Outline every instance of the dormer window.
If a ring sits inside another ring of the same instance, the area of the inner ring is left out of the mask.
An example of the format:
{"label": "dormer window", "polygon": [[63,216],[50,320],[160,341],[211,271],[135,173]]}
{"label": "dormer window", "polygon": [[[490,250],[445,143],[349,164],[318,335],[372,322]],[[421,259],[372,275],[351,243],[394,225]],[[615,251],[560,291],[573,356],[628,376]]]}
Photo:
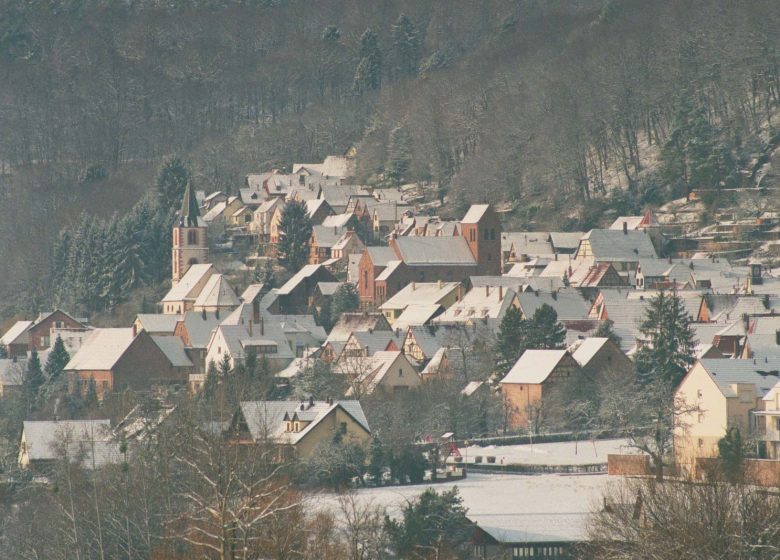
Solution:
{"label": "dormer window", "polygon": [[292,422],[288,421],[286,423],[286,430],[287,432],[291,432],[292,430]]}
{"label": "dormer window", "polygon": [[294,424],[295,432],[299,432],[300,430],[300,422],[295,422]]}

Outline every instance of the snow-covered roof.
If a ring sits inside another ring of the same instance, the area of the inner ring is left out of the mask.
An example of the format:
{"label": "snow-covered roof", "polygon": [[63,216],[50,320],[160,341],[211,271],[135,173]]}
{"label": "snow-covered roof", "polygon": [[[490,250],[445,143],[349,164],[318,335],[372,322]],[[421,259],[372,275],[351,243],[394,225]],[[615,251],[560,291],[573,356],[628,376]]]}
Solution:
{"label": "snow-covered roof", "polygon": [[154,334],[158,334],[162,333],[173,334],[177,323],[184,316],[172,314],[138,314],[135,319],[145,331]]}
{"label": "snow-covered roof", "polygon": [[214,274],[208,278],[204,287],[194,302],[193,308],[197,309],[209,307],[215,307],[230,308],[238,306],[240,302],[238,298],[230,285],[222,274]]}
{"label": "snow-covered roof", "polygon": [[308,264],[305,265],[281,287],[277,291],[277,295],[288,295],[305,279],[315,274],[324,265],[318,264]]}
{"label": "snow-covered roof", "polygon": [[89,333],[83,342],[81,347],[65,366],[64,370],[111,370],[130,345],[134,339],[133,328],[98,328]]}
{"label": "snow-covered roof", "polygon": [[460,290],[462,285],[458,282],[440,282],[412,282],[408,284],[380,306],[380,310],[402,310],[411,305],[424,305],[439,304],[443,299]]}
{"label": "snow-covered roof", "polygon": [[578,363],[581,367],[585,367],[609,340],[607,337],[588,337],[580,342],[573,351],[572,356]]}
{"label": "snow-covered roof", "polygon": [[425,325],[443,309],[441,305],[435,304],[424,304],[422,305],[414,304],[406,307],[402,312],[395,320],[393,324],[393,329],[400,329],[404,330],[408,327],[414,325]]}
{"label": "snow-covered roof", "polygon": [[206,263],[204,264],[192,264],[183,277],[173,286],[162,300],[162,302],[175,301],[181,301],[187,299],[195,299],[197,294],[191,294],[192,291],[204,277],[215,273],[216,271],[211,264]]}
{"label": "snow-covered roof", "polygon": [[17,344],[23,344],[28,343],[29,338],[28,333],[29,328],[33,325],[33,321],[16,321],[4,334],[0,339],[0,344],[4,345]]}
{"label": "snow-covered roof", "polygon": [[83,457],[82,465],[87,468],[95,468],[111,463],[117,462],[121,456],[118,444],[112,440],[110,420],[62,420],[60,421],[24,421],[23,426],[23,434],[25,445],[25,451],[29,460],[54,460],[58,458],[63,442],[68,441],[66,452],[70,458]]}
{"label": "snow-covered roof", "polygon": [[513,366],[507,375],[499,383],[535,384],[539,384],[544,382],[567,354],[567,350],[540,350],[534,349],[525,351]]}
{"label": "snow-covered roof", "polygon": [[488,210],[490,206],[487,204],[473,204],[466,213],[460,223],[467,224],[474,224],[479,222]]}
{"label": "snow-covered roof", "polygon": [[191,367],[194,365],[185,352],[184,344],[181,338],[174,336],[165,336],[151,335],[152,339],[165,355],[173,367]]}
{"label": "snow-covered roof", "polygon": [[407,264],[414,265],[441,265],[464,266],[474,265],[476,261],[464,237],[429,237],[405,236],[396,238],[394,241],[403,261]]}

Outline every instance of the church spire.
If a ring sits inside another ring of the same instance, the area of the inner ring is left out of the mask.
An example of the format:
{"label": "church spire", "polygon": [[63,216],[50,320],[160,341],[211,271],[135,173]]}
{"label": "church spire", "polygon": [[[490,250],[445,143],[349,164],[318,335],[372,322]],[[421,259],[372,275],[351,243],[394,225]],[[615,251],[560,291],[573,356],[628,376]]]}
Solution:
{"label": "church spire", "polygon": [[187,182],[181,208],[179,219],[179,227],[198,227],[199,225],[200,217],[197,200],[194,192],[191,187],[191,183]]}

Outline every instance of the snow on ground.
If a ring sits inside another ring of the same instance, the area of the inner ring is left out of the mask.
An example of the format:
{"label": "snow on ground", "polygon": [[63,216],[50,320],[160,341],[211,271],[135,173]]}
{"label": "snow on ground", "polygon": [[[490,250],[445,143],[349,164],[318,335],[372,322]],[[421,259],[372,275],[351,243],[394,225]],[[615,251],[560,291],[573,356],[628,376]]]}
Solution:
{"label": "snow on ground", "polygon": [[476,457],[482,457],[482,464],[487,464],[487,457],[496,457],[495,464],[560,465],[575,465],[606,464],[608,454],[633,454],[637,451],[627,446],[627,439],[610,439],[608,440],[587,440],[576,442],[563,442],[501,446],[489,446],[485,447],[475,446],[460,448],[460,452],[463,457],[463,462],[473,464]]}
{"label": "snow on ground", "polygon": [[[603,493],[609,484],[616,484],[620,480],[603,474],[593,475],[559,475],[553,474],[535,475],[469,474],[467,478],[456,482],[427,485],[414,485],[364,489],[358,491],[358,498],[386,508],[389,515],[398,515],[404,504],[428,488],[432,488],[440,492],[456,486],[468,511],[468,517],[493,536],[505,542],[567,542],[585,539],[588,517],[600,507]],[[320,504],[332,510],[338,510],[335,495],[325,495]]]}

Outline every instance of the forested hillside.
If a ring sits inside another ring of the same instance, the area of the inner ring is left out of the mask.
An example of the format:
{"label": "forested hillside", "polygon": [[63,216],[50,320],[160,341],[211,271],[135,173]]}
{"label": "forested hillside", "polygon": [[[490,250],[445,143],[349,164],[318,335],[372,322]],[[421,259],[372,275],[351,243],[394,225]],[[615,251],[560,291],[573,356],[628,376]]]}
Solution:
{"label": "forested hillside", "polygon": [[358,146],[360,180],[377,181],[437,180],[449,191],[449,212],[459,215],[469,201],[515,202],[511,218],[516,226],[589,227],[600,218],[604,200],[625,213],[684,194],[691,188],[740,186],[754,182],[753,172],[777,140],[775,126],[780,80],[780,13],[774,0],[754,0],[746,10],[740,3],[624,0],[520,1],[366,0],[130,0],[0,1],[0,263],[0,294],[15,294],[14,306],[31,307],[49,305],[48,275],[52,244],[62,226],[75,224],[83,212],[114,222],[151,189],[162,159],[176,153],[189,163],[197,189],[236,191],[244,174],[298,161],[314,161],[354,143]]}

